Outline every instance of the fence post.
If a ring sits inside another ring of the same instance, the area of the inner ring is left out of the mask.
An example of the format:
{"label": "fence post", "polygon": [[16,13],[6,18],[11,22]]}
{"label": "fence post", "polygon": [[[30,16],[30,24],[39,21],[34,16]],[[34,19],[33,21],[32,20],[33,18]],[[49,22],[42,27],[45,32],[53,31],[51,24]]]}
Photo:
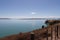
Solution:
{"label": "fence post", "polygon": [[53,34],[52,36],[53,32],[53,28],[51,26],[51,40],[53,40]]}
{"label": "fence post", "polygon": [[35,35],[32,31],[31,34],[31,40],[34,40]]}
{"label": "fence post", "polygon": [[56,26],[55,29],[55,40],[58,40],[58,26]]}
{"label": "fence post", "polygon": [[56,31],[57,29],[57,35],[56,33],[57,37],[57,40],[58,40],[58,25],[57,27]]}
{"label": "fence post", "polygon": [[55,40],[56,40],[56,26],[55,28]]}
{"label": "fence post", "polygon": [[48,30],[47,28],[46,37],[47,35],[47,40],[48,40]]}
{"label": "fence post", "polygon": [[57,38],[58,36],[58,25],[57,27]]}

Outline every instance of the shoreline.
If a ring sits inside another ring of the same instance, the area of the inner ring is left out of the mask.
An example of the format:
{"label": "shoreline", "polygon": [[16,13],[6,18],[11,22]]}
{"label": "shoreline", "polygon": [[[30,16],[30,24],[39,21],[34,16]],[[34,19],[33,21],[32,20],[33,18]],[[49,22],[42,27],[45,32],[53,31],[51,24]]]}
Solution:
{"label": "shoreline", "polygon": [[[42,29],[37,29],[29,32],[26,32],[26,33],[20,33],[15,35],[11,35],[11,36],[6,36],[7,37],[1,38],[1,40],[30,40],[30,37],[31,37],[31,32],[33,32],[35,36],[35,38],[34,38],[35,40],[42,40],[42,39],[45,40],[47,37],[46,37],[46,33],[48,29],[48,34],[47,35],[48,35],[49,40],[52,40],[50,38],[51,37],[51,27],[53,30],[52,30],[54,35],[52,35],[52,36],[55,36],[55,34],[56,32],[54,33],[56,27],[57,27],[57,25],[60,26],[60,22],[58,20],[57,23],[55,24],[56,20],[54,21],[54,20],[53,21],[49,21],[49,25],[47,27],[42,27]],[[52,25],[50,23],[53,23]],[[55,38],[53,37],[54,40]],[[60,27],[59,28],[60,29]],[[60,33],[59,31],[58,31]],[[53,22],[54,22],[54,23]],[[58,23],[59,22],[59,23]],[[60,35],[60,34],[59,34]]]}

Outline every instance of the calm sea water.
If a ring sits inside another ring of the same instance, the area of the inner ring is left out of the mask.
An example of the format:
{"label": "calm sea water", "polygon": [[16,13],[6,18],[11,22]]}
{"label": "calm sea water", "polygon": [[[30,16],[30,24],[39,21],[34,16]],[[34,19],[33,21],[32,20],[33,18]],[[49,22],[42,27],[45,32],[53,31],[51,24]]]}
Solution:
{"label": "calm sea water", "polygon": [[27,32],[37,29],[41,28],[41,27],[44,23],[45,20],[0,20],[0,37],[3,37],[11,35],[20,33],[21,32]]}

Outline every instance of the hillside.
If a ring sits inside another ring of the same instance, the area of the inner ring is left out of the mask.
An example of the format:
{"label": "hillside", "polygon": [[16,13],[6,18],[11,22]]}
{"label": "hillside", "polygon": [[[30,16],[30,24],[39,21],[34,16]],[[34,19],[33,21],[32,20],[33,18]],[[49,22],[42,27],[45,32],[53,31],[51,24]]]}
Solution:
{"label": "hillside", "polygon": [[[53,21],[49,20],[48,19],[48,23],[54,23],[52,25],[48,24],[50,25],[46,25],[48,26],[41,29],[37,29],[30,32],[22,33],[17,34],[15,35],[7,36],[3,38],[0,38],[0,40],[31,40],[31,33],[35,34],[34,35],[34,40],[48,40],[46,39],[51,40],[60,40],[60,22],[58,22],[59,20],[51,20]],[[54,22],[56,21],[57,23]]]}

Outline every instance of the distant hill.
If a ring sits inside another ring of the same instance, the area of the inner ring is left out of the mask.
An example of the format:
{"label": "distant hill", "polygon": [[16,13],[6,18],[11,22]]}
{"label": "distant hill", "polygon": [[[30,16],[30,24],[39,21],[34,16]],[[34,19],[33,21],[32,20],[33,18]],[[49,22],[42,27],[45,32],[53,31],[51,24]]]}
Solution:
{"label": "distant hill", "polygon": [[17,20],[55,20],[53,19],[57,20],[60,20],[60,18],[0,18],[0,20],[14,20],[12,19]]}
{"label": "distant hill", "polygon": [[10,20],[12,18],[0,18],[0,20]]}
{"label": "distant hill", "polygon": [[16,20],[59,20],[60,18],[19,18]]}
{"label": "distant hill", "polygon": [[20,18],[17,20],[46,20],[48,18]]}

